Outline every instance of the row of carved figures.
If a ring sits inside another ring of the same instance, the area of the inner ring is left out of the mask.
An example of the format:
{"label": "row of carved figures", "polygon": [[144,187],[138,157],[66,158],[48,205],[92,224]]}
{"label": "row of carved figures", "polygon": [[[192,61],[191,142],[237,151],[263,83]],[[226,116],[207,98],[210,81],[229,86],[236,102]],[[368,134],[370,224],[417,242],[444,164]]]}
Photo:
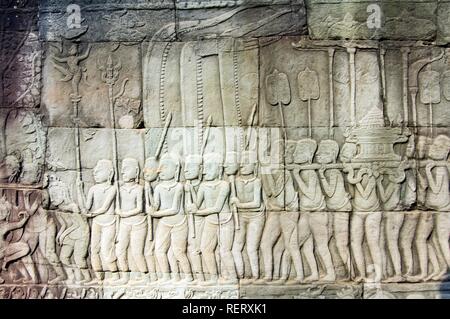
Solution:
{"label": "row of carved figures", "polygon": [[[425,139],[409,142],[404,160],[396,162],[359,163],[351,160],[356,153],[356,144],[345,143],[341,152],[336,141],[304,139],[297,141],[292,158],[286,157],[286,165],[272,165],[259,167],[255,155],[249,152],[227,154],[224,161],[222,154],[212,153],[186,156],[183,166],[178,156],[167,152],[160,159],[148,158],[143,169],[144,185],[139,184],[140,169],[138,161],[132,158],[122,159],[120,172],[121,183],[114,182],[115,166],[111,160],[99,160],[93,171],[94,183],[86,193],[80,179],[77,183],[77,201],[73,200],[68,187],[55,176],[46,176],[45,189],[15,191],[23,205],[15,206],[7,198],[8,189],[0,202],[1,272],[16,264],[13,281],[40,282],[39,264],[32,257],[36,252],[42,256],[54,277],[48,283],[56,283],[62,280],[73,283],[122,285],[129,283],[194,282],[200,285],[233,284],[239,282],[261,284],[274,283],[333,282],[339,280],[389,282],[439,280],[444,278],[450,263],[449,235],[450,231],[450,183],[447,163],[450,147],[450,138],[440,135],[430,143]],[[331,237],[336,241],[337,256],[331,255]],[[344,276],[337,276],[338,265]],[[184,179],[179,178],[183,167]]]}

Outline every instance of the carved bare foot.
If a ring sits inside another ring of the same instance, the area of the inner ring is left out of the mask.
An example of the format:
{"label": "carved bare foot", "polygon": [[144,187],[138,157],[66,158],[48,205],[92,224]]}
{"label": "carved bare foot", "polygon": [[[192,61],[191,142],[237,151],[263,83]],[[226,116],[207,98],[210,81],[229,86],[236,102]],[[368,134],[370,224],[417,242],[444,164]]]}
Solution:
{"label": "carved bare foot", "polygon": [[320,281],[325,282],[335,282],[336,280],[336,276],[333,274],[327,274],[327,275],[321,278]]}
{"label": "carved bare foot", "polygon": [[185,275],[185,276],[181,281],[180,279],[180,283],[185,284],[189,283],[193,283],[194,281],[194,279],[192,275],[188,274],[189,275]]}
{"label": "carved bare foot", "polygon": [[58,276],[53,279],[48,281],[48,284],[53,285],[58,283],[64,281],[64,276]]}
{"label": "carved bare foot", "polygon": [[412,276],[410,276],[407,278],[409,282],[420,282],[424,280],[425,280],[426,276],[421,274],[420,275]]}
{"label": "carved bare foot", "polygon": [[296,279],[292,279],[285,282],[286,285],[297,285],[301,284],[304,280],[303,278],[294,278]]}
{"label": "carved bare foot", "polygon": [[254,284],[257,285],[264,285],[270,282],[271,282],[272,278],[270,277],[263,277],[265,278],[261,278],[254,281]]}
{"label": "carved bare foot", "polygon": [[[102,281],[101,281],[96,278],[92,278],[90,281],[86,281],[83,283],[87,286],[89,286],[93,285],[93,286],[97,285],[101,285],[102,283]],[[72,283],[74,283],[73,279],[71,282]],[[67,283],[67,280],[66,281]]]}
{"label": "carved bare foot", "polygon": [[438,281],[444,281],[448,279],[448,275],[447,275],[446,271],[442,271],[438,273],[433,275],[433,274],[429,276],[431,276],[431,280]]}
{"label": "carved bare foot", "polygon": [[361,283],[365,281],[365,278],[361,276],[358,276],[354,278],[354,282],[359,283]]}
{"label": "carved bare foot", "polygon": [[404,280],[403,276],[399,275],[394,275],[393,277],[387,278],[383,280],[383,282],[388,283],[396,283],[404,281]]}
{"label": "carved bare foot", "polygon": [[246,285],[252,284],[256,281],[255,280],[254,278],[242,278],[244,279],[240,279],[240,283]]}
{"label": "carved bare foot", "polygon": [[304,282],[306,283],[310,283],[315,282],[319,280],[319,278],[318,274],[313,274],[305,278]]}
{"label": "carved bare foot", "polygon": [[286,283],[287,279],[285,278],[279,278],[281,279],[274,280],[270,282],[268,282],[268,284],[273,285],[282,285]]}
{"label": "carved bare foot", "polygon": [[218,284],[223,285],[234,285],[239,283],[238,279],[226,278],[221,278],[218,280]]}

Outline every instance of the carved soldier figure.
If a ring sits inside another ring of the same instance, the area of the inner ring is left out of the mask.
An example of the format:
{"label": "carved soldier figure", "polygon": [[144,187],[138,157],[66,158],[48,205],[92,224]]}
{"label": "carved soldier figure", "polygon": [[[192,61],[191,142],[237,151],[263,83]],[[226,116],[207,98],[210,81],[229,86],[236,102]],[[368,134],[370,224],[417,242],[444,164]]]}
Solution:
{"label": "carved soldier figure", "polygon": [[153,196],[153,190],[152,183],[156,181],[158,177],[158,168],[159,164],[155,157],[151,157],[146,159],[143,170],[145,183],[144,191],[145,203],[145,210],[148,216],[147,218],[148,220],[147,225],[148,229],[147,233],[147,237],[145,241],[144,256],[146,260],[149,276],[150,281],[152,282],[157,280],[156,269],[156,263],[154,253],[154,231],[156,225],[153,225],[153,220],[149,214],[153,205],[154,201]]}
{"label": "carved soldier figure", "polygon": [[366,280],[366,265],[362,245],[364,237],[366,237],[370,252],[374,265],[375,276],[374,281],[379,282],[382,277],[382,257],[380,243],[380,232],[382,215],[380,203],[376,190],[377,183],[376,179],[379,175],[378,171],[372,167],[362,167],[355,176],[354,170],[350,163],[344,167],[344,172],[348,172],[347,178],[349,183],[355,185],[354,189],[353,206],[354,211],[351,220],[351,246],[356,266],[360,275],[354,279],[357,283]]}
{"label": "carved soldier figure", "polygon": [[[56,242],[61,246],[60,257],[62,264],[66,266],[65,271],[67,275],[66,283],[82,283],[90,281],[91,277],[88,268],[87,261],[89,242],[89,226],[87,222],[86,217],[82,215],[78,206],[72,199],[68,187],[55,176],[50,176],[48,189],[51,203],[51,208],[56,210],[55,215],[58,221],[62,224],[56,236]],[[71,260],[72,255],[76,267],[73,267]]]}
{"label": "carved soldier figure", "polygon": [[348,275],[350,276],[351,270],[351,265],[349,247],[349,229],[350,213],[352,209],[351,202],[351,197],[345,188],[344,177],[341,171],[335,168],[328,168],[326,164],[336,163],[337,157],[339,153],[339,146],[337,142],[333,140],[322,140],[319,144],[318,150],[316,156],[318,163],[322,164],[322,168],[318,171],[323,191],[325,195],[327,210],[333,214],[334,234],[339,255],[343,262]]}
{"label": "carved soldier figure", "polygon": [[111,272],[111,283],[116,282],[119,278],[114,247],[116,236],[117,218],[115,214],[115,205],[116,189],[112,183],[114,175],[114,170],[113,163],[109,160],[102,159],[98,161],[93,171],[95,183],[89,190],[86,199],[84,195],[83,186],[81,180],[78,184],[79,189],[78,191],[80,206],[84,215],[88,217],[92,218],[91,233],[91,243],[90,250],[91,262],[96,278],[92,283],[100,283],[103,279],[103,272],[107,271]]}
{"label": "carved soldier figure", "polygon": [[216,284],[218,277],[218,269],[215,257],[215,250],[218,245],[220,259],[218,264],[223,263],[224,268],[221,274],[221,283],[226,284],[233,284],[237,282],[237,276],[232,253],[232,248],[234,236],[234,222],[231,210],[229,204],[230,187],[229,183],[220,179],[222,164],[222,156],[217,153],[209,153],[204,156],[203,180],[200,185],[197,195],[195,206],[192,208],[197,216],[205,216],[205,224],[202,232],[201,247],[201,251],[205,261],[205,265],[210,277],[210,281],[204,284]]}
{"label": "carved soldier figure", "polygon": [[[291,174],[280,165],[275,167],[263,167],[264,171],[262,175],[263,189],[264,200],[267,212],[266,220],[261,241],[261,253],[264,265],[264,277],[254,283],[261,284],[268,283],[274,279],[273,273],[275,260],[273,252],[274,247],[281,235],[284,245],[284,254],[286,257],[283,261],[287,262],[290,258],[294,265],[296,272],[296,277],[287,283],[292,284],[296,284],[302,281],[304,277],[303,268],[299,247],[298,240],[297,224],[299,219],[298,206],[298,195],[294,188],[294,183]],[[281,263],[281,274],[280,279],[271,283],[284,283],[288,278],[290,269]],[[280,140],[280,149],[279,160],[283,159],[286,152],[284,149],[284,140]]]}
{"label": "carved soldier figure", "polygon": [[120,218],[116,247],[116,253],[119,270],[124,272],[121,279],[121,283],[126,283],[129,279],[129,264],[128,257],[132,258],[139,272],[135,282],[141,282],[145,279],[144,275],[147,271],[146,261],[144,257],[144,249],[147,232],[147,217],[143,212],[144,188],[137,183],[139,176],[139,164],[137,160],[132,158],[125,158],[122,162],[122,174],[123,184],[120,188],[120,210],[116,207],[116,213]]}
{"label": "carved soldier figure", "polygon": [[[385,282],[401,282],[403,279],[401,265],[402,267],[399,245],[399,237],[404,218],[404,214],[398,210],[402,210],[401,201],[401,190],[402,184],[406,177],[404,170],[406,165],[403,161],[397,169],[381,169],[379,178],[377,180],[377,185],[380,198],[386,218],[386,237],[388,250],[390,255],[394,270],[394,273],[392,277],[385,279]],[[383,181],[387,179],[387,186]]]}
{"label": "carved soldier figure", "polygon": [[[322,192],[320,181],[318,176],[315,170],[309,169],[304,170],[296,168],[293,172],[299,191],[300,197],[301,218],[308,220],[307,224],[314,240],[315,247],[323,263],[326,273],[322,280],[325,281],[333,281],[336,279],[333,262],[331,256],[328,245],[330,237],[328,233],[328,213],[324,212],[326,208],[325,198]],[[298,141],[294,156],[296,164],[311,164],[313,160],[317,147],[317,142],[309,138]],[[316,275],[313,271],[314,277]]]}
{"label": "carved soldier figure", "polygon": [[200,216],[194,216],[193,212],[188,209],[195,203],[200,182],[202,158],[200,155],[190,155],[185,158],[184,175],[186,181],[184,186],[185,194],[185,205],[188,217],[192,222],[188,224],[189,226],[188,246],[188,250],[193,274],[198,281],[205,281],[202,264],[201,247],[202,230],[204,225],[204,217]]}
{"label": "carved soldier figure", "polygon": [[[7,235],[12,231],[22,228],[25,225],[29,218],[28,213],[24,211],[19,213],[20,220],[16,222],[9,222],[9,218],[12,210],[12,205],[7,201],[5,197],[1,197],[0,202],[0,272],[6,270],[9,263],[19,260],[23,260],[23,265],[27,270],[29,275],[31,275],[31,281],[36,284],[37,280],[34,269],[33,262],[30,255],[30,248],[27,243],[21,240],[16,242],[10,243],[6,240]],[[19,268],[18,269],[25,279],[29,276]],[[4,279],[0,277],[0,284],[4,284]],[[29,281],[24,281],[24,283]]]}
{"label": "carved soldier figure", "polygon": [[[49,284],[53,284],[65,279],[65,274],[62,268],[61,262],[56,252],[56,225],[54,219],[50,217],[47,209],[49,208],[50,200],[47,190],[42,190],[37,196],[37,197],[31,206],[30,199],[31,192],[24,192],[24,202],[25,208],[29,214],[30,218],[25,228],[22,240],[28,243],[31,255],[37,251],[46,259],[57,276],[48,282]],[[44,186],[47,186],[47,175],[44,182]]]}
{"label": "carved soldier figure", "polygon": [[256,176],[256,153],[244,152],[241,157],[240,175],[235,179],[236,191],[236,197],[231,197],[230,202],[235,204],[238,210],[239,224],[239,228],[236,232],[233,247],[233,253],[239,278],[244,278],[244,261],[242,255],[242,251],[246,243],[246,246],[253,278],[249,281],[242,280],[244,283],[253,281],[259,278],[259,256],[258,251],[264,226],[265,218],[265,209],[262,197],[262,186],[261,179]]}
{"label": "carved soldier figure", "polygon": [[[429,186],[427,190],[425,202],[426,207],[437,212],[435,222],[435,231],[440,248],[448,268],[450,265],[450,248],[449,244],[450,224],[450,207],[449,174],[447,164],[448,157],[450,149],[450,138],[444,135],[438,135],[433,141],[429,149],[429,157],[431,160],[426,166],[425,170],[428,183]],[[444,164],[439,165],[438,161],[444,162]],[[443,270],[442,276],[445,272]]]}
{"label": "carved soldier figure", "polygon": [[193,281],[190,264],[186,254],[188,233],[188,225],[186,216],[184,213],[183,201],[184,187],[178,180],[180,168],[180,162],[172,155],[166,155],[161,158],[159,172],[160,183],[156,186],[154,196],[154,206],[152,207],[151,216],[159,219],[155,237],[155,254],[162,274],[161,281],[164,282],[170,280],[170,274],[169,261],[167,255],[170,246],[171,246],[175,257],[180,264],[181,269],[185,276],[184,281]]}

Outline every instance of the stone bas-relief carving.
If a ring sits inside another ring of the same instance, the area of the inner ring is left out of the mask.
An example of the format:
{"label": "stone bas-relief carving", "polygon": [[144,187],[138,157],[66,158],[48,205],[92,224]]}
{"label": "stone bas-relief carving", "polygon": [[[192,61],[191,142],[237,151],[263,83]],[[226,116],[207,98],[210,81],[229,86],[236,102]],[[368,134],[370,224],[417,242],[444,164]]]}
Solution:
{"label": "stone bas-relief carving", "polygon": [[[3,74],[0,137],[0,298],[58,299],[145,298],[448,298],[450,203],[449,176],[450,127],[448,81],[450,50],[411,42],[334,41],[279,35],[305,33],[302,1],[181,1],[139,2],[133,10],[130,1],[109,8],[94,22],[102,1],[81,2],[85,15],[78,30],[64,28],[66,18],[57,1],[47,1],[41,8],[44,27],[57,16],[57,23],[41,30],[42,38],[53,42],[40,43],[32,31],[12,41],[6,32],[2,40],[12,44],[2,48]],[[403,10],[389,12],[383,34],[365,35],[361,16],[327,17],[326,35],[315,29],[315,14],[334,5],[329,1],[313,10],[311,38],[349,38],[347,32],[362,38],[382,36],[397,39],[408,25]],[[422,26],[412,39],[430,40],[437,29],[428,11],[415,10],[415,27]],[[296,24],[284,25],[298,16]],[[146,19],[158,12],[158,19]]]}

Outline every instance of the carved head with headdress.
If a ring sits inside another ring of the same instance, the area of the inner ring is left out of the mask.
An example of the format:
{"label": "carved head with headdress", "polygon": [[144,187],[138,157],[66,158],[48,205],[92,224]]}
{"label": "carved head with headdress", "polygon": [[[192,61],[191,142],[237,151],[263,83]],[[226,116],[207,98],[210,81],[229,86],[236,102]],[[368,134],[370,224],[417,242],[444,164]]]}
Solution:
{"label": "carved head with headdress", "polygon": [[317,147],[317,142],[312,139],[306,138],[298,141],[297,144],[294,154],[294,160],[296,164],[299,164],[312,163]]}

